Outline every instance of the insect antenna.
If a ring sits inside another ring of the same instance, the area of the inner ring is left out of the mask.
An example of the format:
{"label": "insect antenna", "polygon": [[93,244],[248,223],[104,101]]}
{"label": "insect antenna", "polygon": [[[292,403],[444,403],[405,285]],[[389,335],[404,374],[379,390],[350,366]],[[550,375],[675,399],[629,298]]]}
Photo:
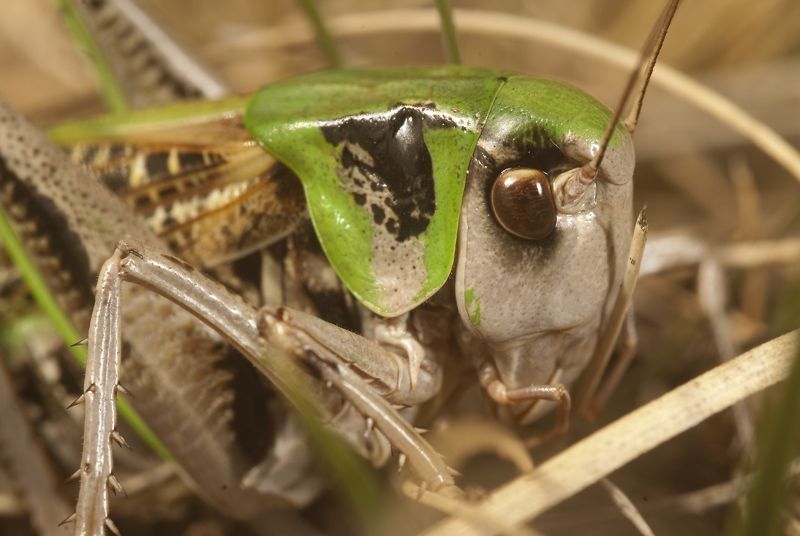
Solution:
{"label": "insect antenna", "polygon": [[639,83],[635,91],[636,99],[628,115],[622,123],[631,134],[635,130],[648,84],[669,27],[679,4],[681,0],[669,0],[662,12],[657,23],[651,32],[641,51],[636,68],[632,71],[618,104],[602,138],[599,149],[592,160],[581,169],[581,174],[587,181],[594,181],[597,176],[611,138],[625,107],[634,92],[635,86]]}

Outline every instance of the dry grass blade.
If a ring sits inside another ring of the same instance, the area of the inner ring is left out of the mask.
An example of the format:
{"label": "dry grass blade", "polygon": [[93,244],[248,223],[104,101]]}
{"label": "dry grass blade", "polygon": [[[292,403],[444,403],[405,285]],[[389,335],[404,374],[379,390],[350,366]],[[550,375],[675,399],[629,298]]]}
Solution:
{"label": "dry grass blade", "polygon": [[438,452],[447,460],[449,465],[458,470],[469,458],[484,453],[491,453],[512,463],[520,473],[528,473],[534,469],[534,463],[528,450],[520,439],[513,431],[494,420],[479,417],[469,416],[453,420],[445,426],[434,428],[426,437]]}
{"label": "dry grass blade", "polygon": [[[774,265],[800,263],[800,238],[782,238],[777,239],[744,241],[721,246],[714,251],[714,256],[723,267],[731,269],[750,269]],[[710,252],[710,245],[702,238],[689,233],[677,232],[651,238],[642,264],[640,276],[650,276],[672,269],[699,264]]]}
{"label": "dry grass blade", "polygon": [[[520,477],[497,490],[478,507],[478,511],[510,525],[532,518],[601,479],[636,458],[731,405],[784,379],[787,375],[797,350],[800,330],[795,330],[761,345],[705,373],[607,426],[547,461],[531,474]],[[464,519],[450,518],[425,531],[429,535],[478,534],[477,529]]]}
{"label": "dry grass blade", "polygon": [[651,528],[632,502],[623,491],[607,478],[603,478],[601,483],[609,493],[612,499],[625,517],[629,519],[639,532],[641,534],[645,536],[655,536]]}
{"label": "dry grass blade", "polygon": [[788,263],[797,263],[800,259],[800,239],[795,238],[778,239],[736,243],[720,249],[718,257],[723,266],[745,269],[773,264]]}
{"label": "dry grass blade", "polygon": [[[664,500],[654,505],[655,507],[680,509],[695,514],[699,514],[714,507],[732,502],[743,495],[741,494],[751,487],[754,473],[744,475],[738,475],[729,481],[713,485],[706,488],[690,492]],[[797,477],[800,472],[800,465],[796,460],[791,465],[787,473],[787,477]]]}
{"label": "dry grass blade", "polygon": [[426,491],[410,481],[405,481],[401,486],[403,493],[411,499],[441,512],[469,520],[486,531],[500,531],[511,536],[538,536],[539,532],[523,525],[514,527],[509,527],[499,520],[490,517],[483,513],[478,512],[472,505],[460,499],[434,492]]}
{"label": "dry grass blade", "polygon": [[628,255],[628,265],[624,275],[618,296],[610,315],[608,323],[597,345],[595,357],[587,367],[584,375],[586,382],[576,388],[576,405],[579,412],[586,412],[599,384],[621,330],[631,303],[638,279],[646,242],[648,228],[646,210],[646,206],[640,212],[637,218]]}

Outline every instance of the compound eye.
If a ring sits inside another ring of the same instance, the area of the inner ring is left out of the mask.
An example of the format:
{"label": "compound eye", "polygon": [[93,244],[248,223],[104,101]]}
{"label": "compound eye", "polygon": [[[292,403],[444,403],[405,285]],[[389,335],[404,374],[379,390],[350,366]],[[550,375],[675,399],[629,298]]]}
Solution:
{"label": "compound eye", "polygon": [[516,168],[503,171],[495,181],[491,191],[491,205],[495,218],[506,231],[518,237],[529,240],[541,240],[550,235],[556,226],[556,209],[549,181],[544,173],[535,169]]}

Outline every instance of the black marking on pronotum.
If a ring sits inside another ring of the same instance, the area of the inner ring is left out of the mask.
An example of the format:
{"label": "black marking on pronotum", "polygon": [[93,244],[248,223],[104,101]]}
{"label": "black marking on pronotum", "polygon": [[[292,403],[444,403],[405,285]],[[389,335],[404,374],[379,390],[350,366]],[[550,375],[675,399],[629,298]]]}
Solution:
{"label": "black marking on pronotum", "polygon": [[380,205],[376,204],[371,204],[371,208],[373,215],[374,222],[379,225],[383,224],[385,217],[385,211]]}
{"label": "black marking on pronotum", "polygon": [[366,113],[340,119],[320,127],[326,140],[337,149],[341,166],[339,174],[344,187],[351,192],[356,203],[367,207],[377,225],[381,225],[400,242],[419,235],[426,230],[436,207],[432,160],[423,136],[424,129],[456,127],[455,122],[438,112],[433,105],[426,103],[418,105],[399,105],[384,113]]}

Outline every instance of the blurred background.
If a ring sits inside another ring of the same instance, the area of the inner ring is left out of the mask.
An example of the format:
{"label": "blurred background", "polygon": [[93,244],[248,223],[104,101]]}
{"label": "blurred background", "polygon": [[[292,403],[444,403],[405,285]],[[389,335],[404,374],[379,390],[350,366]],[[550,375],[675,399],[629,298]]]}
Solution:
{"label": "blurred background", "polygon": [[[712,256],[737,244],[791,243],[800,228],[800,184],[741,135],[656,86],[647,97],[637,136],[636,210],[646,203],[654,243],[676,235],[678,255],[694,247]],[[723,300],[716,308],[698,299],[698,258],[641,279],[635,300],[640,348],[635,362],[598,422],[576,424],[568,437],[534,454],[537,462],[585,434],[718,364],[722,360],[786,331],[783,296],[798,270],[797,248],[786,253],[764,254],[752,265],[721,262],[721,277],[706,281]],[[710,0],[682,3],[660,59],[725,96],[781,134],[796,147],[800,146],[800,4],[795,0]],[[582,31],[637,50],[642,45],[662,7],[661,2],[622,0],[575,0],[568,2],[536,0],[453,0],[454,8],[481,19],[477,10],[490,10],[510,18],[484,17],[486,28],[459,28],[459,11],[454,15],[465,65],[508,69],[568,81],[613,106],[627,76],[626,70],[538,40],[538,35],[510,36],[505,22],[535,18]],[[641,511],[656,533],[714,534],[724,530],[739,491],[738,481],[752,454],[751,430],[762,402],[754,400],[736,417],[728,411],[633,462],[611,477]],[[314,43],[313,33],[296,1],[138,0],[140,4],[185,45],[242,94],[279,78],[326,68],[327,62]],[[86,63],[72,45],[52,4],[47,0],[5,3],[0,21],[0,94],[43,127],[103,111]],[[418,0],[319,0],[320,11],[331,26],[346,66],[437,64],[444,62],[440,37],[418,10],[430,8],[430,2]],[[540,517],[534,526],[545,533],[636,534],[602,488],[597,485]],[[485,489],[512,477],[514,470],[487,453],[462,468],[467,480]],[[416,520],[397,532],[414,532],[431,514],[399,498],[396,509],[412,509]],[[0,495],[13,502],[13,490],[0,487]],[[185,530],[202,530],[188,521]]]}

